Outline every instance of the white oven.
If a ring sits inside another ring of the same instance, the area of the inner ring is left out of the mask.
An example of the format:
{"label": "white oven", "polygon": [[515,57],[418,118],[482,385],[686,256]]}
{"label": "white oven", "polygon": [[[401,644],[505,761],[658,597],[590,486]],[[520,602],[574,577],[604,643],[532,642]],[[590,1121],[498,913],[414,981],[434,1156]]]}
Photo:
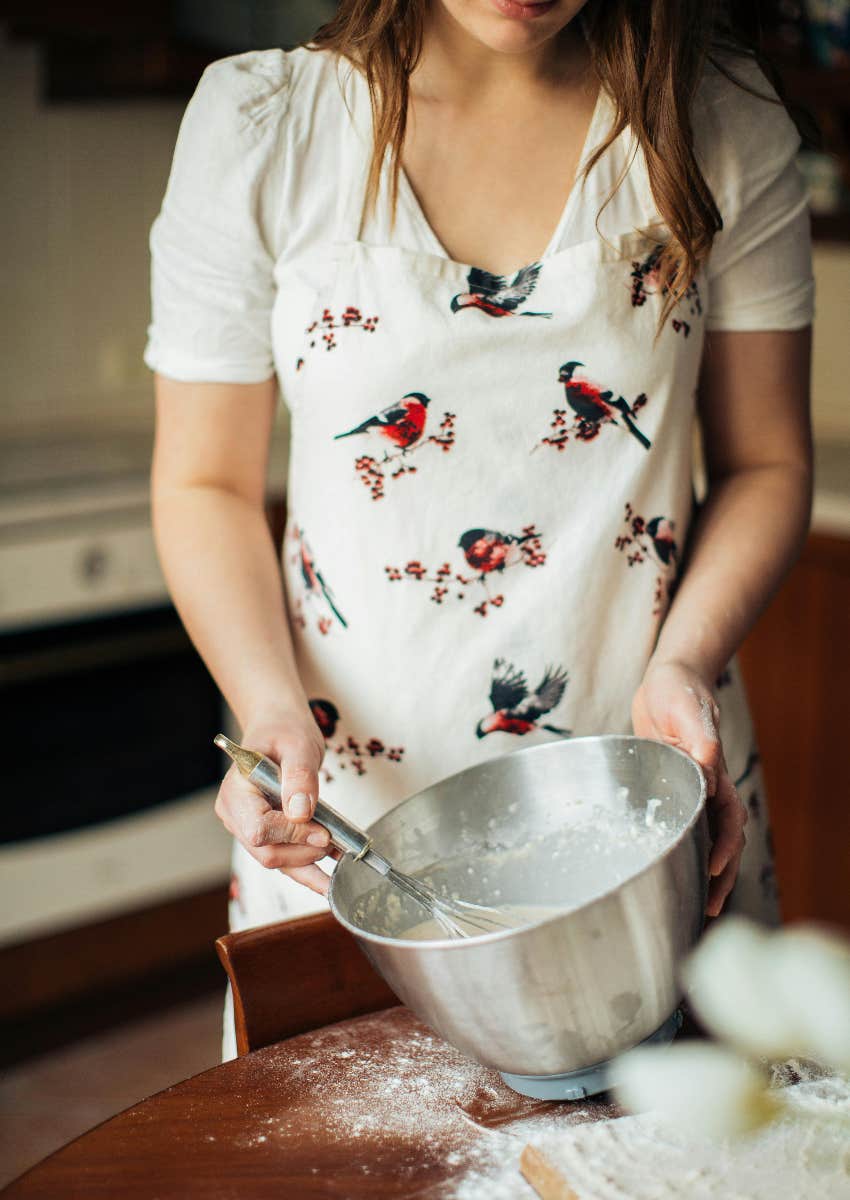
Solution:
{"label": "white oven", "polygon": [[169,601],[154,549],[148,503],[149,436],[82,437],[5,443],[0,454],[0,684],[3,798],[0,820],[0,946],[13,944],[225,883],[229,868],[230,839],[213,814],[213,800],[223,764],[211,738],[226,719],[217,689],[191,645]]}

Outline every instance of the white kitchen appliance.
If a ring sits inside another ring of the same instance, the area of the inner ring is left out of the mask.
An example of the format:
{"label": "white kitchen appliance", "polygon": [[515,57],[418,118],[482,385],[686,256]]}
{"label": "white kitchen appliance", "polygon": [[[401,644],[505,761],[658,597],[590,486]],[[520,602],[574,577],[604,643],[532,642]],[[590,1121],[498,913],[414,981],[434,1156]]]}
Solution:
{"label": "white kitchen appliance", "polygon": [[4,731],[18,751],[4,766],[4,802],[0,817],[0,945],[11,945],[221,884],[229,874],[230,839],[212,812],[220,765],[211,738],[225,718],[217,689],[191,645],[169,600],[155,552],[149,516],[150,434],[86,433],[6,439],[0,449],[0,690]]}

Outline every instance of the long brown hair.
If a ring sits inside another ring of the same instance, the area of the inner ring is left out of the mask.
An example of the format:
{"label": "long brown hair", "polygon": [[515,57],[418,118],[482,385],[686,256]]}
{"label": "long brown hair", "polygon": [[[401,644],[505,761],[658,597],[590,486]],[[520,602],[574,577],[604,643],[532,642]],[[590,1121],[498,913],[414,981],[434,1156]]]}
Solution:
{"label": "long brown hair", "polygon": [[[592,69],[615,105],[615,119],[609,134],[585,165],[585,175],[625,128],[630,127],[645,157],[649,181],[660,217],[669,232],[658,260],[665,295],[656,335],[710,253],[715,234],[722,228],[722,218],[694,154],[690,109],[704,68],[708,61],[734,83],[759,96],[727,70],[728,53],[755,57],[782,98],[781,81],[744,31],[732,28],[718,0],[588,0],[576,18],[589,47]],[[366,206],[376,204],[386,147],[391,147],[391,207],[394,215],[398,194],[401,149],[405,137],[409,99],[409,77],[420,58],[428,0],[340,0],[336,15],[319,29],[305,47],[334,50],[363,72],[368,85],[373,116],[374,150],[366,187]]]}

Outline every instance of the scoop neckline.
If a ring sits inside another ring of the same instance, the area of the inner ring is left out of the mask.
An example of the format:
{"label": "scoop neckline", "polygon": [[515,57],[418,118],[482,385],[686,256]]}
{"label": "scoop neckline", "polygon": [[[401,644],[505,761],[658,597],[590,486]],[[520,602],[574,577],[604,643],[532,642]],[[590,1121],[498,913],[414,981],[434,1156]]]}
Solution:
{"label": "scoop neckline", "polygon": [[[574,177],[559,217],[547,245],[539,257],[507,274],[512,275],[532,263],[545,261],[557,253],[567,231],[574,222],[574,212],[581,192],[582,170],[588,158],[596,147],[594,140],[604,106],[605,96],[604,86],[599,82],[594,105],[580,152]],[[399,194],[404,200],[411,218],[436,255],[456,266],[468,268],[472,265],[453,258],[440,240],[427,218],[403,166],[399,163]],[[389,169],[389,151],[384,163],[385,176]]]}

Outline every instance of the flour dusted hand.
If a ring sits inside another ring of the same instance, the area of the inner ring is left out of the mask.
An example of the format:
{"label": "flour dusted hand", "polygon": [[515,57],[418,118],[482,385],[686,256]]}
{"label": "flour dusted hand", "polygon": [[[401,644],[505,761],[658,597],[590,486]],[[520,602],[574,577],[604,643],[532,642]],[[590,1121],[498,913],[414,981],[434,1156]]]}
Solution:
{"label": "flour dusted hand", "polygon": [[318,772],[324,753],[323,739],[310,713],[299,712],[247,725],[242,734],[242,743],[282,765],[281,810],[277,810],[233,765],[225,776],[216,799],[215,811],[227,829],[262,866],[279,870],[304,886],[323,895],[328,891],[329,877],[317,864],[318,860],[334,853],[327,830],[311,820],[318,795]]}
{"label": "flour dusted hand", "polygon": [[740,801],[727,767],[719,734],[719,709],[711,689],[701,677],[689,667],[678,663],[650,664],[633,701],[632,716],[634,730],[637,735],[662,741],[686,752],[701,766],[706,778],[708,801],[708,814],[712,845],[709,861],[710,884],[706,912],[711,917],[718,916],[736,880],[745,843],[744,827],[748,818],[747,810]]}

